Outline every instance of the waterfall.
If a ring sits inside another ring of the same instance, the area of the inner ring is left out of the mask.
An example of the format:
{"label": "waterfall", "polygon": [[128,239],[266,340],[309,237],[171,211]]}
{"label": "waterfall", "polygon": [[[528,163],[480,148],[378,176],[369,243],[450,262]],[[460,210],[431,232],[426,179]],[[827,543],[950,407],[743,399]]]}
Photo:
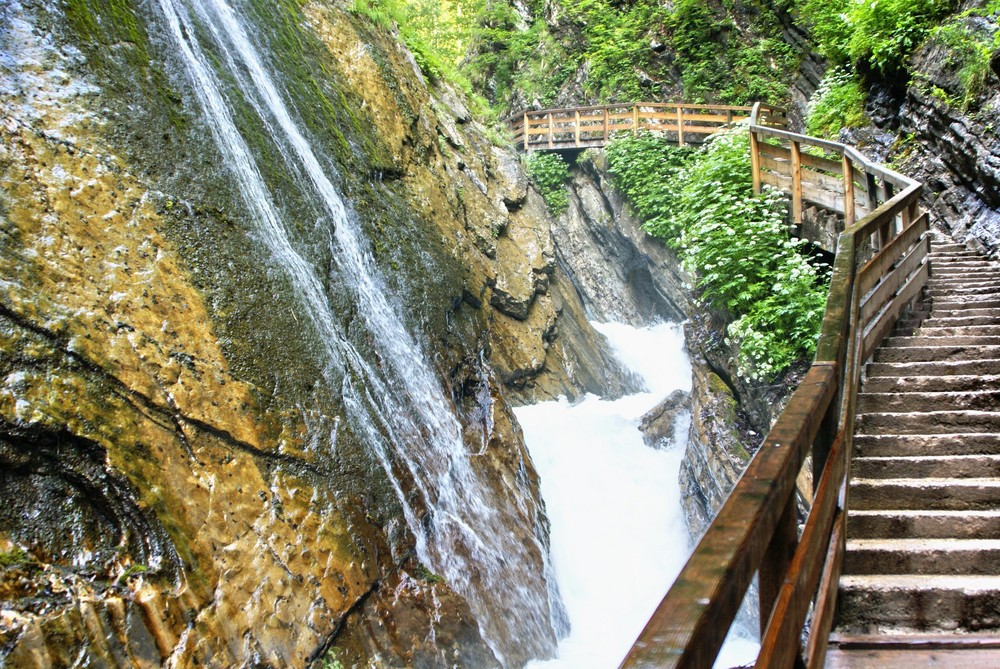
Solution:
{"label": "waterfall", "polygon": [[[418,557],[470,603],[484,637],[503,666],[516,666],[533,657],[551,655],[561,625],[561,606],[555,586],[547,579],[547,553],[537,537],[526,545],[518,539],[525,527],[537,528],[536,508],[519,495],[515,504],[498,497],[474,469],[452,406],[417,340],[404,328],[399,305],[394,304],[376,267],[368,243],[350,206],[344,202],[293,114],[280,84],[267,69],[248,23],[226,0],[158,0],[172,39],[178,49],[212,133],[256,224],[255,235],[290,279],[294,292],[323,344],[328,383],[337,383],[352,429],[363,438],[393,484],[416,544]],[[376,352],[369,360],[352,345],[333,312],[317,270],[302,255],[266,184],[253,153],[235,124],[233,106],[213,65],[225,70],[281,151],[287,169],[303,176],[303,192],[323,213],[334,232],[329,243],[339,279],[347,282],[354,304]],[[422,498],[419,505],[411,501],[397,477],[402,470]],[[543,567],[538,570],[520,568],[533,563]]]}

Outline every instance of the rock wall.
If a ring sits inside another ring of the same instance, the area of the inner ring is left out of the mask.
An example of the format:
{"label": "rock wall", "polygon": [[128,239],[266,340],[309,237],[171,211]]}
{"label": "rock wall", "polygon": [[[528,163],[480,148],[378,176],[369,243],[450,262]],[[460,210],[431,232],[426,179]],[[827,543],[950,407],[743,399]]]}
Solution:
{"label": "rock wall", "polygon": [[[322,343],[285,277],[252,231],[251,215],[227,172],[153,3],[10,1],[0,5],[0,485],[6,503],[0,514],[0,663],[18,667],[69,666],[81,658],[103,666],[304,666],[337,645],[359,663],[377,657],[388,666],[450,666],[456,656],[482,667],[498,664],[463,598],[415,560],[415,540],[404,521],[397,488],[416,498],[412,482],[390,480],[349,419],[322,356]],[[409,328],[423,344],[464,428],[466,444],[497,494],[524,513],[524,539],[548,539],[536,478],[510,407],[512,402],[591,392],[613,395],[629,387],[584,317],[584,307],[558,263],[543,202],[526,181],[515,155],[492,146],[456,93],[426,80],[395,35],[333,2],[245,2],[307,127],[372,240],[373,252]],[[308,201],[294,199],[294,183],[263,129],[243,120],[249,143],[273,156],[263,175],[300,231],[302,244],[355,347],[377,359],[331,266],[331,231]],[[525,569],[544,571],[539,552]]]}

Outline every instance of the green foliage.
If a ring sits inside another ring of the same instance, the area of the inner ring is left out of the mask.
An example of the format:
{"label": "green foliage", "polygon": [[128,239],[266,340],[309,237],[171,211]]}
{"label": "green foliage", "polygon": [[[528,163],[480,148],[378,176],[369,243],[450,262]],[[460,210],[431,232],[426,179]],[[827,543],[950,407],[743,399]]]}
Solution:
{"label": "green foliage", "polygon": [[848,54],[854,63],[866,64],[884,75],[889,75],[904,69],[909,56],[927,37],[935,21],[946,15],[954,6],[954,0],[871,0],[853,5],[850,20],[853,29],[848,45]]}
{"label": "green foliage", "polygon": [[[976,98],[984,91],[991,72],[990,63],[992,53],[1000,47],[1000,31],[993,35],[979,28],[968,20],[969,15],[974,13],[1000,13],[1000,0],[997,1],[983,10],[966,12],[949,22],[935,28],[931,33],[931,39],[943,47],[947,53],[947,65],[955,71],[958,84],[958,89],[954,95],[945,95],[946,102],[965,112]],[[992,5],[997,6],[991,12]]]}
{"label": "green foliage", "polygon": [[811,28],[820,52],[837,65],[851,64],[872,70],[885,77],[891,77],[906,70],[907,61],[914,50],[926,40],[935,23],[955,8],[956,0],[804,0],[799,6],[799,14]]}
{"label": "green foliage", "polygon": [[662,168],[665,153],[652,141],[616,140],[608,150],[609,163],[617,182],[628,195],[644,190],[643,195],[633,202],[647,230],[677,250],[685,267],[695,276],[702,302],[729,313],[734,319],[728,329],[729,338],[739,346],[738,370],[746,378],[768,381],[793,362],[813,354],[825,304],[828,268],[811,264],[802,256],[804,242],[789,237],[784,196],[771,188],[758,197],[752,191],[748,136],[744,127],[720,135],[678,167]]}
{"label": "green foliage", "polygon": [[8,551],[0,551],[0,568],[19,567],[24,567],[34,563],[34,558],[20,547],[15,547]]}
{"label": "green foliage", "polygon": [[422,564],[418,564],[414,570],[414,576],[428,584],[435,584],[444,583],[444,578],[441,576],[433,572]]}
{"label": "green foliage", "polygon": [[636,136],[624,134],[614,138],[605,150],[610,170],[615,177],[616,184],[642,216],[645,228],[652,234],[666,240],[674,239],[680,231],[671,227],[676,222],[672,216],[675,202],[674,191],[664,187],[687,162],[693,152],[691,148],[675,146],[647,132]]}
{"label": "green foliage", "polygon": [[865,94],[855,72],[849,68],[831,68],[826,74],[809,102],[806,123],[806,134],[818,137],[836,138],[842,128],[851,128],[864,126],[869,122],[865,113]]}
{"label": "green foliage", "polygon": [[565,212],[568,207],[568,197],[565,187],[565,183],[569,177],[569,167],[559,154],[553,153],[533,152],[526,159],[526,171],[536,185],[549,210],[554,216],[558,216]]}
{"label": "green foliage", "polygon": [[147,566],[142,564],[132,564],[121,574],[117,580],[117,584],[120,585],[127,582],[130,578],[147,573],[149,570]]}

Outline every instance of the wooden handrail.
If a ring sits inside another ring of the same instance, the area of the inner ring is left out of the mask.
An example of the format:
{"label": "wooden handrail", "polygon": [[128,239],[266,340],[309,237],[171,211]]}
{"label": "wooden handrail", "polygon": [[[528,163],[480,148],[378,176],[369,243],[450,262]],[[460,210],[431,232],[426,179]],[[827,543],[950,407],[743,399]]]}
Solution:
{"label": "wooden handrail", "polygon": [[[827,189],[839,173],[844,219],[852,222],[839,236],[831,283],[815,361],[623,663],[621,668],[711,668],[755,574],[759,574],[762,643],[757,668],[822,667],[836,600],[837,584],[843,559],[849,473],[858,385],[863,365],[905,309],[918,297],[929,276],[928,217],[916,212],[922,184],[872,162],[850,147],[793,133],[784,128],[784,110],[757,103],[750,116],[751,151],[755,189],[772,184],[801,199],[792,211],[799,211],[817,182]],[[813,460],[815,498],[800,538],[796,526],[796,479],[810,452]],[[807,172],[829,166],[828,179],[816,179]],[[807,158],[814,149],[836,156],[836,160]],[[811,610],[810,632],[803,649],[799,644]]]}
{"label": "wooden handrail", "polygon": [[515,145],[525,152],[540,150],[598,148],[605,146],[612,134],[618,132],[630,132],[634,134],[645,131],[671,136],[681,146],[703,138],[736,121],[748,118],[753,107],[746,106],[673,103],[629,103],[526,111],[504,119],[513,132]]}

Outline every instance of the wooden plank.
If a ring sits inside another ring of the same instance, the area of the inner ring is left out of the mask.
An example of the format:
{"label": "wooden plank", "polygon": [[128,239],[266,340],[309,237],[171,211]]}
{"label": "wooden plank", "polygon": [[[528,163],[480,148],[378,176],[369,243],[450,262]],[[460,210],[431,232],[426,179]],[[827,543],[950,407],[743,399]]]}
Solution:
{"label": "wooden plank", "polygon": [[845,547],[847,514],[842,511],[838,515],[832,531],[816,601],[808,640],[806,646],[806,661],[808,669],[823,669],[827,654],[827,647],[830,631],[833,626],[836,610],[836,603]]}
{"label": "wooden plank", "polygon": [[791,176],[791,161],[786,159],[776,159],[765,155],[760,158],[760,164],[761,168],[770,171],[787,176]]}
{"label": "wooden plank", "polygon": [[811,169],[802,169],[802,179],[803,183],[808,184],[817,189],[840,194],[844,193],[844,186],[843,181],[840,175],[834,176],[824,173],[815,171]]}
{"label": "wooden plank", "polygon": [[838,250],[834,263],[829,292],[824,314],[820,337],[817,343],[816,361],[843,365],[846,358],[847,341],[849,336],[848,329],[850,323],[851,307],[854,291],[856,262],[855,258],[856,238],[843,232],[838,239]]}
{"label": "wooden plank", "polygon": [[622,669],[711,667],[735,616],[788,500],[794,493],[796,479],[807,451],[834,396],[836,389],[836,366],[819,364],[811,367],[706,533],[621,665]]}
{"label": "wooden plank", "polygon": [[886,219],[891,219],[912,201],[919,199],[922,184],[917,183],[896,195],[893,199],[880,205],[849,229],[852,233],[861,236],[868,236],[873,234],[882,227]]}
{"label": "wooden plank", "polygon": [[823,157],[816,156],[802,151],[801,161],[803,166],[815,170],[819,170],[838,175],[842,174],[842,165],[841,161],[833,160]]}
{"label": "wooden plank", "polygon": [[925,212],[921,217],[890,242],[890,244],[877,255],[867,262],[858,272],[859,294],[864,297],[909,248],[918,241],[921,235],[929,230],[929,217]]}
{"label": "wooden plank", "polygon": [[790,191],[792,185],[791,181],[791,177],[778,174],[771,172],[761,171],[761,185],[770,185],[785,191]]}
{"label": "wooden plank", "polygon": [[715,114],[707,114],[689,113],[685,112],[683,116],[686,121],[695,122],[712,122],[722,124],[728,123],[728,117],[725,113]]}
{"label": "wooden plank", "polygon": [[889,303],[900,288],[906,284],[908,279],[919,267],[924,261],[929,251],[929,239],[925,239],[922,243],[916,245],[904,256],[898,266],[886,275],[871,294],[861,299],[860,306],[860,323],[864,326]]}
{"label": "wooden plank", "polygon": [[795,494],[791,494],[785,505],[784,511],[768,544],[759,568],[758,581],[760,633],[764,635],[767,623],[781,592],[798,545],[797,520],[797,502]]}
{"label": "wooden plank", "polygon": [[814,204],[836,212],[842,212],[844,208],[844,198],[842,193],[834,192],[812,186],[811,184],[803,184],[803,196],[804,200]]}
{"label": "wooden plank", "polygon": [[837,515],[840,489],[844,485],[846,469],[843,434],[839,434],[835,440],[816,490],[814,501],[786,578],[763,635],[757,665],[771,669],[793,669],[800,652],[800,636],[815,593],[820,582],[831,535]]}
{"label": "wooden plank", "polygon": [[929,264],[925,263],[903,288],[887,309],[875,320],[865,334],[862,343],[861,360],[867,360],[892,330],[903,308],[919,295],[929,278]]}
{"label": "wooden plank", "polygon": [[783,146],[778,146],[764,142],[760,142],[759,146],[761,154],[776,158],[782,158],[790,161],[790,149]]}

